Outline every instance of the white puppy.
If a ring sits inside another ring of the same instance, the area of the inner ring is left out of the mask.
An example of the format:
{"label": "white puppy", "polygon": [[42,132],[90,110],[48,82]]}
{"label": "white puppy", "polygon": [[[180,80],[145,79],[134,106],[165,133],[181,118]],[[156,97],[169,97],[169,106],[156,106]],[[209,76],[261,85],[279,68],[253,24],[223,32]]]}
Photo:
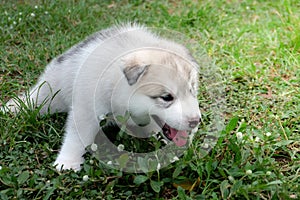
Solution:
{"label": "white puppy", "polygon": [[22,95],[19,100],[13,99],[8,102],[4,108],[14,112],[20,112],[20,101],[29,107],[29,99],[34,106],[42,106],[40,113],[68,112],[68,116],[65,133],[65,137],[59,154],[54,164],[58,170],[65,169],[79,170],[82,163],[86,147],[94,142],[95,137],[99,130],[99,117],[111,113],[116,116],[123,115],[128,111],[131,115],[127,125],[138,135],[140,130],[155,131],[161,131],[169,139],[179,146],[185,145],[189,133],[196,130],[200,119],[200,113],[197,98],[198,76],[198,66],[186,48],[174,42],[159,37],[140,25],[124,25],[106,29],[96,33],[56,58],[48,65],[36,84],[29,92],[30,96]]}

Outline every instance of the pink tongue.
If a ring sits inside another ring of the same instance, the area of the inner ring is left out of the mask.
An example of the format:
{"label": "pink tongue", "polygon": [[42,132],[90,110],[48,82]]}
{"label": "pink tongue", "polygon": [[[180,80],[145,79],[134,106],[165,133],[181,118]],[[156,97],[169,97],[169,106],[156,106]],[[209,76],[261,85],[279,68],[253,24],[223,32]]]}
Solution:
{"label": "pink tongue", "polygon": [[188,135],[186,131],[179,131],[175,129],[171,128],[170,129],[170,137],[174,139],[171,140],[178,146],[184,146],[187,142]]}

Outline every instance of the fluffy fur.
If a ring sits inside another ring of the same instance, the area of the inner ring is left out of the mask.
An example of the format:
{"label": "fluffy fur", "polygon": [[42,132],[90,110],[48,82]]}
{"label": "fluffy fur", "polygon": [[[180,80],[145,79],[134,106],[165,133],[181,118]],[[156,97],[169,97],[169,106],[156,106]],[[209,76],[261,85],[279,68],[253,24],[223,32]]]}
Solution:
{"label": "fluffy fur", "polygon": [[[185,143],[179,136],[185,136],[187,132],[196,131],[200,118],[200,113],[197,100],[198,77],[197,73],[198,67],[188,50],[184,47],[174,42],[161,38],[139,25],[124,25],[106,29],[96,33],[56,58],[49,63],[37,83],[29,92],[33,104],[37,106],[44,104],[39,113],[69,112],[66,124],[65,137],[59,154],[54,164],[58,170],[65,169],[79,170],[82,163],[86,147],[94,142],[95,137],[99,130],[99,117],[109,113],[116,115],[124,115],[128,110],[131,117],[128,123],[128,127],[134,127],[139,131],[161,131],[162,127],[170,140],[174,141],[179,146]],[[5,108],[13,112],[19,112],[18,101],[12,99],[6,104]],[[26,95],[21,95],[20,99],[26,106]]]}

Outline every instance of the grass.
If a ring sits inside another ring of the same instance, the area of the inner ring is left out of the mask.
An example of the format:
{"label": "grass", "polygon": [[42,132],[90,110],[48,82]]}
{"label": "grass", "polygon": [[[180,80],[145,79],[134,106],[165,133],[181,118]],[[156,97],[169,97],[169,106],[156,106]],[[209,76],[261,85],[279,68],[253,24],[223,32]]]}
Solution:
{"label": "grass", "polygon": [[[131,174],[102,168],[98,160],[88,154],[82,171],[76,173],[71,171],[59,173],[50,165],[54,161],[62,139],[65,115],[39,116],[36,111],[25,111],[16,116],[0,114],[0,199],[172,199],[300,199],[300,89],[300,34],[299,2],[295,0],[257,1],[189,1],[102,1],[88,0],[90,1],[35,1],[1,1],[0,6],[0,28],[1,70],[0,74],[2,103],[34,84],[44,67],[50,60],[93,32],[118,22],[127,21],[136,21],[152,27],[164,27],[181,32],[204,49],[218,70],[225,90],[226,110],[222,110],[226,123],[224,130],[220,131],[217,143],[210,153],[206,157],[201,156],[201,130],[205,128],[205,123],[199,131],[193,144],[177,162],[159,171],[145,174]],[[209,100],[205,96],[198,95],[203,107],[210,107]],[[203,112],[206,124],[213,116],[208,112]]]}

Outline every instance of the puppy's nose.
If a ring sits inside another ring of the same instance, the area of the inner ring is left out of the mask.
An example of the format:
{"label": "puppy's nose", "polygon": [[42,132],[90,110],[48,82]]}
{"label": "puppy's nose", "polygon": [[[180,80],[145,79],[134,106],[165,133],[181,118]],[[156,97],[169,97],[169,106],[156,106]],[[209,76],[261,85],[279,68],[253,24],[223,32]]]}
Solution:
{"label": "puppy's nose", "polygon": [[194,128],[198,125],[200,121],[200,117],[195,117],[197,118],[192,118],[188,121],[189,125],[190,128]]}

